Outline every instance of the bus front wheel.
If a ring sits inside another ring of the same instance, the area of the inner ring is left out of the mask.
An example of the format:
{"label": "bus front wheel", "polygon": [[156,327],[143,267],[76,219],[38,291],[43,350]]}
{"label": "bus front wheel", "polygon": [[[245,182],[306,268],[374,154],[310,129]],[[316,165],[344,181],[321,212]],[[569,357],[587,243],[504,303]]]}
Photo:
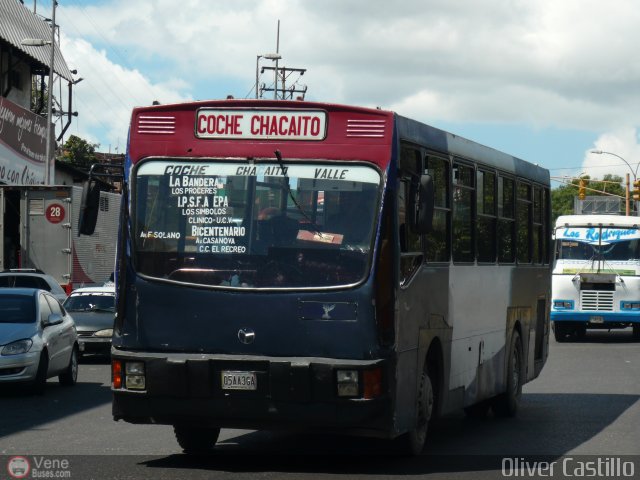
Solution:
{"label": "bus front wheel", "polygon": [[423,370],[420,380],[417,402],[416,422],[415,426],[412,430],[405,434],[405,440],[407,453],[416,456],[421,454],[425,445],[430,424],[432,419],[434,408],[435,398],[432,380],[429,373]]}
{"label": "bus front wheel", "polygon": [[205,454],[212,451],[217,441],[220,432],[220,428],[202,428],[190,426],[178,425],[174,425],[174,431],[177,442],[186,454]]}
{"label": "bus front wheel", "polygon": [[492,407],[494,414],[505,417],[513,417],[517,412],[522,392],[523,352],[522,345],[519,332],[515,329],[512,334],[507,365],[506,392],[500,395],[495,398]]}
{"label": "bus front wheel", "polygon": [[564,342],[568,339],[567,338],[569,332],[567,328],[563,325],[554,322],[553,329],[555,341],[560,343]]}

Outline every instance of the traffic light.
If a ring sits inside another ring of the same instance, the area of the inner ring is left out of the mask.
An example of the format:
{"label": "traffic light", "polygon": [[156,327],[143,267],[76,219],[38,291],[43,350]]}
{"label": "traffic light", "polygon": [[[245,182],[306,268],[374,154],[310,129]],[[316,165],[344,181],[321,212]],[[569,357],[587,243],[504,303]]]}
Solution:
{"label": "traffic light", "polygon": [[[585,182],[582,178],[579,181],[579,188],[578,197],[580,200],[584,200],[586,195]],[[638,193],[640,194],[640,190]]]}
{"label": "traffic light", "polygon": [[635,201],[639,201],[640,199],[640,180],[634,180],[633,185],[633,189],[632,194],[634,202]]}

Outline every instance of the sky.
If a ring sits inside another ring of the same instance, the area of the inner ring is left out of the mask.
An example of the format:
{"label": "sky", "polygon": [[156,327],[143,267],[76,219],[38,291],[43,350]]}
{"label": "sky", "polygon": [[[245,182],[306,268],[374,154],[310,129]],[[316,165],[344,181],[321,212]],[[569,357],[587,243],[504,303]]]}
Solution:
{"label": "sky", "polygon": [[[66,63],[84,79],[74,87],[74,108],[79,114],[67,132],[99,145],[98,151],[124,153],[132,107],[150,104],[225,98],[255,98],[256,56],[277,52],[282,56],[278,66],[307,69],[303,76],[292,75],[300,87],[307,86],[307,100],[385,108],[549,168],[555,187],[581,174],[601,179],[606,174],[635,176],[639,172],[640,82],[640,11],[635,0],[344,0],[143,0],[59,0],[55,18],[61,33],[61,47]],[[51,0],[35,0],[39,14],[51,16]],[[273,77],[266,71],[259,80],[272,87]],[[260,66],[273,66],[272,60],[262,59]],[[24,2],[32,10],[33,0]],[[610,152],[595,155],[592,150]]]}

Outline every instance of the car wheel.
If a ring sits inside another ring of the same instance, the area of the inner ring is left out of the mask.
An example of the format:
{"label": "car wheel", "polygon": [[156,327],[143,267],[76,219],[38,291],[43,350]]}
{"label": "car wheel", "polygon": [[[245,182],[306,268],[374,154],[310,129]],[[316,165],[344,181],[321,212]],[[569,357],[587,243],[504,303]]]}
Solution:
{"label": "car wheel", "polygon": [[36,376],[31,385],[31,392],[37,395],[41,395],[44,394],[46,386],[48,369],[48,355],[46,350],[43,350],[40,356]]}
{"label": "car wheel", "polygon": [[504,417],[513,417],[517,412],[522,392],[523,352],[520,336],[518,331],[514,330],[512,335],[507,366],[507,371],[506,392],[496,397],[492,404],[492,408],[495,414]]}
{"label": "car wheel", "polygon": [[636,340],[640,340],[640,324],[637,324],[633,325],[633,338]]}
{"label": "car wheel", "polygon": [[210,453],[213,449],[217,441],[220,432],[220,428],[203,428],[190,426],[174,425],[174,431],[177,442],[186,454],[195,455],[200,455]]}
{"label": "car wheel", "polygon": [[66,386],[71,386],[75,385],[77,381],[78,369],[78,348],[74,345],[68,365],[64,371],[64,372],[59,375],[59,381],[61,385]]}

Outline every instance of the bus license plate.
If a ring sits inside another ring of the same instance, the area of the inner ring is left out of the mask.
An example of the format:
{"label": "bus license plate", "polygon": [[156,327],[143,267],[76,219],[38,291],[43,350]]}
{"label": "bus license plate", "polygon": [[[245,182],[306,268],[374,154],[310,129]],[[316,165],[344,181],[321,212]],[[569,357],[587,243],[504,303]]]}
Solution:
{"label": "bus license plate", "polygon": [[604,318],[601,316],[591,316],[590,319],[590,323],[596,324],[600,324],[604,323]]}
{"label": "bus license plate", "polygon": [[221,371],[221,385],[223,390],[257,390],[257,380],[255,372],[229,371]]}

